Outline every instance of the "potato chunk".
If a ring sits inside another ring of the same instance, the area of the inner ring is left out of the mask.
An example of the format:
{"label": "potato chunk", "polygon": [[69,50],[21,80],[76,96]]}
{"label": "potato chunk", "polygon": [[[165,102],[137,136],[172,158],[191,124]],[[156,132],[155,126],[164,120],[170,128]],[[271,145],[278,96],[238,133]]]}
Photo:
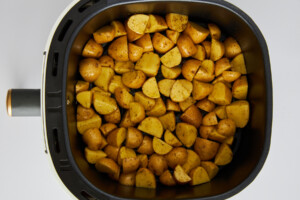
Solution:
{"label": "potato chunk", "polygon": [[158,54],[151,52],[147,52],[142,55],[142,56],[137,62],[135,66],[135,70],[139,70],[144,72],[148,77],[152,77],[157,75],[160,65],[160,59],[158,55]]}
{"label": "potato chunk", "polygon": [[176,182],[174,178],[169,170],[167,170],[163,172],[164,173],[160,175],[159,179],[162,184],[169,186],[175,186],[176,184]]}
{"label": "potato chunk", "polygon": [[180,102],[185,100],[189,97],[193,90],[193,84],[190,82],[184,79],[178,79],[174,84],[171,90],[170,95],[171,100],[175,102]]}
{"label": "potato chunk", "polygon": [[125,141],[127,132],[125,128],[121,127],[123,128],[119,128],[115,129],[108,134],[107,139],[108,144],[116,147],[120,147],[124,141]]}
{"label": "potato chunk", "polygon": [[161,122],[165,130],[167,130],[167,129],[171,131],[174,131],[175,130],[176,120],[174,112],[168,112],[168,113],[162,116],[161,116],[158,118]]}
{"label": "potato chunk", "polygon": [[145,95],[150,98],[160,98],[159,88],[158,87],[157,82],[155,77],[152,77],[150,78],[144,82],[143,87],[142,85],[142,90]]}
{"label": "potato chunk", "polygon": [[115,89],[115,93],[114,93],[116,100],[121,107],[126,109],[130,109],[129,108],[130,103],[134,101],[134,99],[132,95],[124,88],[120,88],[120,87]]}
{"label": "potato chunk", "polygon": [[158,15],[154,15],[150,14],[149,17],[148,23],[146,28],[145,33],[150,33],[159,32],[167,29],[168,27],[164,18]]}
{"label": "potato chunk", "polygon": [[167,162],[164,156],[156,154],[154,154],[150,156],[149,161],[148,167],[155,175],[160,176],[164,171],[168,169],[168,167]]}
{"label": "potato chunk", "polygon": [[99,29],[95,32],[94,31],[93,36],[96,42],[100,44],[107,43],[113,40],[115,36],[115,31],[114,27],[110,25],[105,25],[107,26],[104,26]]}
{"label": "potato chunk", "polygon": [[97,79],[94,83],[94,84],[105,91],[108,91],[109,85],[112,78],[115,74],[113,69],[108,67],[102,67],[102,71],[101,73]]}
{"label": "potato chunk", "polygon": [[115,162],[115,161],[109,158],[102,158],[97,161],[95,166],[98,171],[101,172],[106,173],[113,176],[113,177],[118,178],[120,173],[120,168]]}
{"label": "potato chunk", "polygon": [[187,25],[186,30],[185,28],[184,33],[188,35],[192,40],[195,44],[198,44],[205,40],[209,34],[209,30],[208,30],[200,25],[197,24],[192,22],[189,22]]}
{"label": "potato chunk", "polygon": [[127,61],[129,60],[128,53],[128,46],[127,37],[125,36],[121,36],[112,42],[108,48],[108,55],[112,57],[114,59],[118,61]]}
{"label": "potato chunk", "polygon": [[233,71],[240,72],[242,75],[247,74],[246,66],[245,63],[244,56],[242,53],[233,58],[233,60],[231,62],[231,67],[232,65],[231,70]]}
{"label": "potato chunk", "polygon": [[126,86],[130,88],[137,89],[141,87],[144,83],[146,79],[146,75],[141,71],[129,71],[131,72],[127,72],[122,75],[122,83]]}
{"label": "potato chunk", "polygon": [[158,84],[159,92],[165,96],[168,97],[170,96],[170,93],[174,83],[175,83],[175,80],[169,79],[164,79],[158,82]]}
{"label": "potato chunk", "polygon": [[195,152],[199,155],[200,159],[204,161],[213,159],[217,153],[219,148],[219,143],[211,141],[206,139],[200,138],[196,138],[195,144],[194,147]]}
{"label": "potato chunk", "polygon": [[225,52],[225,48],[223,43],[215,39],[212,39],[211,46],[211,51],[210,58],[212,61],[216,61],[222,58]]}
{"label": "potato chunk", "polygon": [[172,68],[180,64],[182,60],[182,57],[180,52],[178,48],[179,47],[175,47],[163,55],[160,59],[160,60],[164,66],[171,68]]}
{"label": "potato chunk", "polygon": [[129,56],[129,60],[132,62],[137,62],[141,57],[144,51],[145,50],[141,47],[132,43],[129,43],[128,46]]}
{"label": "potato chunk", "polygon": [[215,160],[216,161],[214,161],[216,165],[226,165],[228,164],[232,161],[233,155],[231,148],[226,144],[224,142],[220,147],[216,155]]}
{"label": "potato chunk", "polygon": [[165,156],[166,159],[169,167],[173,169],[178,165],[182,165],[186,162],[187,158],[187,153],[188,155],[186,148],[180,147],[175,147],[166,155]]}
{"label": "potato chunk", "polygon": [[183,170],[188,174],[189,174],[191,170],[198,166],[200,166],[201,161],[199,155],[195,152],[192,150],[188,149],[187,151],[188,155],[187,156],[187,160],[182,166]]}
{"label": "potato chunk", "polygon": [[209,100],[215,103],[215,104],[222,105],[226,105],[230,104],[232,99],[232,95],[231,90],[224,84],[225,83],[219,82],[214,85],[213,90],[209,96],[208,95],[208,100]]}
{"label": "potato chunk", "polygon": [[137,171],[136,175],[135,184],[136,182],[136,187],[149,188],[156,188],[156,182],[154,174],[148,169],[146,168],[141,168]]}
{"label": "potato chunk", "polygon": [[163,65],[161,65],[161,71],[164,78],[169,79],[176,79],[181,73],[181,67],[177,66],[177,67],[170,68]]}
{"label": "potato chunk", "polygon": [[84,47],[83,51],[82,52],[82,56],[84,57],[95,58],[99,58],[103,53],[103,49],[102,45],[97,43],[92,39],[90,39],[86,44]]}
{"label": "potato chunk", "polygon": [[218,166],[214,163],[210,161],[203,161],[202,163],[201,161],[201,166],[205,169],[211,181],[215,176],[216,176],[219,170]]}
{"label": "potato chunk", "polygon": [[172,150],[173,147],[160,139],[159,139],[156,137],[154,137],[153,140],[153,148],[154,152],[160,155],[164,155],[168,153]]}
{"label": "potato chunk", "polygon": [[226,107],[226,113],[229,119],[232,119],[235,123],[237,128],[244,128],[247,124],[249,120],[249,114],[250,116],[249,109],[249,102],[244,100],[238,100],[240,101],[236,101],[227,106]]}
{"label": "potato chunk", "polygon": [[197,129],[192,125],[185,123],[177,123],[176,128],[176,134],[179,139],[187,148],[191,147],[194,143],[196,139],[197,135]]}
{"label": "potato chunk", "polygon": [[126,141],[125,146],[129,148],[138,148],[141,144],[143,140],[143,136],[141,132],[137,129],[133,127],[128,127],[127,132]]}
{"label": "potato chunk", "polygon": [[135,44],[143,48],[143,52],[149,52],[153,51],[153,46],[149,32],[148,34],[144,34],[142,37],[137,40],[136,40]]}
{"label": "potato chunk", "polygon": [[225,48],[225,53],[226,57],[231,58],[235,57],[236,56],[242,52],[241,48],[237,41],[233,38],[232,37],[228,37],[224,42]]}
{"label": "potato chunk", "polygon": [[197,100],[201,100],[208,96],[213,90],[213,85],[209,83],[205,83],[195,80],[193,82],[193,92],[192,94],[194,99]]}
{"label": "potato chunk", "polygon": [[84,91],[82,92],[81,92],[76,95],[76,99],[79,104],[85,108],[90,108],[92,103],[92,98],[93,96],[91,91]]}
{"label": "potato chunk", "polygon": [[198,106],[192,105],[187,109],[186,109],[184,113],[180,116],[180,118],[182,121],[192,125],[196,127],[196,128],[200,128],[199,127],[202,121],[202,115],[200,111],[197,107]]}
{"label": "potato chunk", "polygon": [[77,121],[77,129],[80,134],[82,134],[87,130],[91,128],[100,128],[102,123],[102,120],[100,116],[96,114],[95,114],[89,119],[81,121]]}
{"label": "potato chunk", "polygon": [[234,82],[232,88],[232,96],[237,99],[245,99],[247,98],[248,88],[248,84],[246,76],[242,76]]}
{"label": "potato chunk", "polygon": [[167,24],[170,29],[178,32],[182,32],[186,27],[188,22],[188,17],[187,15],[183,15],[175,13],[170,13],[166,15],[166,20]]}
{"label": "potato chunk", "polygon": [[191,38],[187,35],[185,34],[181,34],[178,39],[177,44],[177,46],[181,54],[181,56],[185,58],[188,57],[192,56],[196,54],[198,50],[196,46],[193,42]]}
{"label": "potato chunk", "polygon": [[197,185],[205,183],[210,181],[210,179],[206,171],[203,167],[199,166],[191,170],[191,173],[190,171],[189,175],[191,178],[190,186],[191,185]]}
{"label": "potato chunk", "polygon": [[134,98],[135,101],[138,102],[143,105],[144,109],[147,111],[151,110],[155,105],[155,100],[151,98],[148,97],[141,92],[136,92]]}
{"label": "potato chunk", "polygon": [[139,124],[138,129],[144,132],[156,137],[161,138],[163,133],[163,127],[159,119],[155,117],[147,117]]}
{"label": "potato chunk", "polygon": [[181,166],[179,165],[178,164],[175,168],[174,173],[174,177],[177,182],[181,184],[185,184],[189,182],[190,180],[191,182],[191,180],[190,176],[186,173],[185,172]]}
{"label": "potato chunk", "polygon": [[166,112],[166,107],[163,100],[161,99],[163,98],[159,98],[155,100],[155,104],[153,108],[145,113],[147,114],[145,115],[158,117],[164,115]]}
{"label": "potato chunk", "polygon": [[90,150],[90,149],[86,147],[84,150],[86,160],[89,162],[87,163],[94,164],[98,161],[96,160],[98,160],[102,158],[104,158],[108,155],[101,150],[94,150],[96,151]]}
{"label": "potato chunk", "polygon": [[107,96],[105,96],[101,94],[96,92],[93,96],[93,104],[96,111],[100,114],[105,115],[110,114],[116,110],[118,109],[118,107],[115,99]]}
{"label": "potato chunk", "polygon": [[138,34],[144,34],[148,23],[149,17],[148,15],[142,14],[137,14],[130,16],[127,23],[129,29]]}
{"label": "potato chunk", "polygon": [[156,51],[161,54],[165,53],[171,49],[174,45],[174,43],[169,39],[165,36],[159,33],[155,33],[153,36],[152,40],[153,46]]}
{"label": "potato chunk", "polygon": [[183,145],[182,144],[178,139],[177,137],[172,134],[173,133],[168,130],[166,130],[164,134],[164,139],[166,143],[174,147],[178,147]]}
{"label": "potato chunk", "polygon": [[177,43],[178,38],[180,34],[179,32],[171,30],[166,30],[166,34],[169,39],[175,44]]}
{"label": "potato chunk", "polygon": [[185,62],[184,63],[182,67],[182,74],[185,79],[189,81],[191,81],[195,78],[194,77],[198,70],[201,65],[202,62],[198,60],[192,59],[190,59]]}
{"label": "potato chunk", "polygon": [[144,108],[140,103],[136,102],[131,102],[129,105],[130,120],[134,123],[138,123],[142,121],[145,117],[145,112]]}

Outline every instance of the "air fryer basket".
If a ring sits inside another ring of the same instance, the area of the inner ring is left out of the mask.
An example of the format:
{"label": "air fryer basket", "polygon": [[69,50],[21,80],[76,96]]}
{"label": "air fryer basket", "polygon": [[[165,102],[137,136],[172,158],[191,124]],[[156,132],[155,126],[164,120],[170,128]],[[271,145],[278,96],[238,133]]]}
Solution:
{"label": "air fryer basket", "polygon": [[[253,181],[262,167],[267,156],[270,144],[272,116],[272,87],[270,66],[268,52],[264,38],[255,24],[248,16],[236,7],[222,0],[176,1],[143,1],[81,0],[63,18],[53,37],[47,57],[47,64],[44,93],[45,103],[45,115],[48,144],[53,163],[61,179],[68,189],[79,199],[121,199],[125,198],[132,199],[225,199],[237,193]],[[123,186],[104,175],[97,172],[94,167],[88,164],[84,157],[82,140],[76,129],[75,84],[79,76],[77,72],[78,63],[82,49],[87,40],[96,29],[116,19],[122,20],[134,13],[152,13],[164,15],[171,12],[186,14],[192,21],[213,22],[220,26],[221,30],[237,39],[244,53],[248,73],[249,91],[248,96],[251,112],[249,124],[240,133],[238,148],[231,163],[222,169],[220,173],[209,183],[193,187],[187,186],[168,187],[159,185],[156,190]]]}

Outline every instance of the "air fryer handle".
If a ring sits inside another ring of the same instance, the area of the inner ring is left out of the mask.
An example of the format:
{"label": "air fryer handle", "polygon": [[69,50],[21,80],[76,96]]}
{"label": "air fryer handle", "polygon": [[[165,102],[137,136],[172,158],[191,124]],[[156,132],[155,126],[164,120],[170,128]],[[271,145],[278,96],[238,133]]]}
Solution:
{"label": "air fryer handle", "polygon": [[7,97],[6,102],[7,112],[9,116],[14,116],[12,117],[19,116],[41,116],[40,109],[40,89],[9,89],[7,93]]}

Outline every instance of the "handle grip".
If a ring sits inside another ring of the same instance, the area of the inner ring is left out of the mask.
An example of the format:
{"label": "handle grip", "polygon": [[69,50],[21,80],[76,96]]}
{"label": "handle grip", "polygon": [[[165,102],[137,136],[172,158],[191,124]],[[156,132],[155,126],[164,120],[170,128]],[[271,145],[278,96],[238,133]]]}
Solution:
{"label": "handle grip", "polygon": [[9,116],[14,116],[12,117],[19,116],[41,116],[40,107],[40,89],[9,89],[7,93],[7,97],[6,102],[7,112]]}

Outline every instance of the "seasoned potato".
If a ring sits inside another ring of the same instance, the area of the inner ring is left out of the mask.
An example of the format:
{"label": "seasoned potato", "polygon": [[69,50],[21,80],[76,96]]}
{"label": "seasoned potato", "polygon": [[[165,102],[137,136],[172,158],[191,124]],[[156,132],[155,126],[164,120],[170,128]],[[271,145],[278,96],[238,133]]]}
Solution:
{"label": "seasoned potato", "polygon": [[105,121],[109,123],[113,123],[115,124],[119,123],[121,119],[121,115],[120,110],[118,107],[116,110],[109,114],[104,115],[104,117]]}
{"label": "seasoned potato", "polygon": [[239,44],[238,43],[234,38],[230,37],[228,37],[224,42],[225,49],[225,53],[226,57],[231,58],[235,57],[236,56],[242,52],[242,51]]}
{"label": "seasoned potato", "polygon": [[210,112],[208,113],[203,117],[202,124],[208,126],[217,125],[218,123],[217,117],[215,113],[216,112]]}
{"label": "seasoned potato", "polygon": [[97,79],[94,83],[94,84],[105,91],[108,91],[108,89],[110,82],[112,78],[115,74],[114,75],[114,70],[112,68],[106,67],[102,67],[102,71],[100,75],[99,75]]}
{"label": "seasoned potato", "polygon": [[141,145],[143,140],[143,136],[141,132],[137,129],[133,127],[128,127],[127,132],[126,141],[125,146],[129,148],[137,148]]}
{"label": "seasoned potato", "polygon": [[146,75],[141,71],[130,71],[132,72],[127,72],[122,75],[122,81],[124,85],[130,88],[137,89],[141,87],[144,83],[146,79]]}
{"label": "seasoned potato", "polygon": [[192,56],[196,54],[198,49],[197,48],[195,44],[194,44],[192,40],[189,36],[185,34],[181,34],[178,39],[177,44],[177,46],[181,54],[181,56],[185,58],[188,57]]}
{"label": "seasoned potato", "polygon": [[112,57],[114,59],[118,61],[127,61],[129,60],[128,53],[128,47],[127,38],[126,36],[122,36],[118,38],[111,43],[108,48],[108,55]]}
{"label": "seasoned potato", "polygon": [[171,49],[174,45],[174,43],[169,39],[165,36],[157,32],[153,35],[152,41],[153,45],[153,46],[156,51],[161,54],[165,53]]}
{"label": "seasoned potato", "polygon": [[137,171],[136,175],[135,180],[136,187],[149,188],[156,188],[156,182],[154,174],[148,169],[146,168],[141,168]]}
{"label": "seasoned potato", "polygon": [[120,88],[118,87],[125,88],[127,90],[129,89],[124,85],[122,81],[122,77],[118,75],[114,75],[111,79],[110,83],[108,87],[108,89],[110,93],[114,93],[116,88]]}
{"label": "seasoned potato", "polygon": [[178,139],[177,137],[172,134],[173,133],[168,130],[166,130],[164,134],[164,139],[166,143],[174,147],[178,147],[183,145],[182,144]]}
{"label": "seasoned potato", "polygon": [[148,15],[142,14],[137,14],[130,16],[127,23],[129,29],[138,34],[144,34],[148,23],[149,17]]}
{"label": "seasoned potato", "polygon": [[226,107],[227,106],[217,106],[214,110],[214,111],[216,114],[218,118],[222,119],[226,119],[227,118]]}
{"label": "seasoned potato", "polygon": [[214,71],[214,62],[210,60],[204,60],[201,64],[200,68],[199,69],[195,75],[194,78],[195,79],[202,82],[210,82],[215,78]]}
{"label": "seasoned potato", "polygon": [[185,62],[184,63],[182,67],[182,74],[185,79],[189,81],[191,81],[195,78],[194,77],[198,70],[201,65],[202,62],[198,60],[192,59],[190,59]]}
{"label": "seasoned potato", "polygon": [[120,148],[118,156],[118,164],[121,165],[123,164],[123,160],[126,158],[135,158],[136,156],[136,154],[134,150],[126,147],[124,146]]}
{"label": "seasoned potato", "polygon": [[234,136],[231,136],[227,138],[224,140],[224,144],[225,143],[229,145],[232,145],[234,140]]}
{"label": "seasoned potato", "polygon": [[95,58],[99,58],[103,53],[103,49],[102,45],[97,43],[92,39],[90,39],[86,44],[84,47],[83,51],[82,52],[82,56],[84,57]]}
{"label": "seasoned potato", "polygon": [[222,119],[224,120],[220,120],[217,126],[217,132],[224,136],[229,137],[234,135],[236,131],[236,126],[234,121],[230,119]]}
{"label": "seasoned potato", "polygon": [[196,139],[197,135],[197,129],[192,125],[185,123],[177,123],[176,128],[176,134],[180,141],[188,148],[190,148],[194,143]]}
{"label": "seasoned potato", "polygon": [[180,108],[178,104],[179,103],[176,103],[172,101],[169,99],[167,99],[166,103],[166,107],[167,111],[168,111],[180,112]]}
{"label": "seasoned potato", "polygon": [[216,104],[221,105],[227,105],[231,103],[232,98],[232,94],[230,89],[222,82],[217,82],[213,87],[213,89],[211,93],[208,97],[208,99]]}
{"label": "seasoned potato", "polygon": [[101,136],[102,140],[101,138],[102,142],[101,140],[100,150],[104,149],[108,144],[106,139],[101,133]]}
{"label": "seasoned potato", "polygon": [[212,61],[216,61],[222,58],[225,52],[225,48],[223,43],[217,40],[213,39],[212,38],[211,47],[211,51],[210,58]]}
{"label": "seasoned potato", "polygon": [[99,61],[101,67],[107,67],[114,68],[114,61],[110,56],[106,55],[102,55],[99,59],[98,61]]}
{"label": "seasoned potato", "polygon": [[123,185],[130,186],[134,186],[135,184],[135,180],[136,172],[131,172],[133,173],[122,173],[119,178],[119,183]]}
{"label": "seasoned potato", "polygon": [[232,89],[232,96],[237,99],[245,99],[247,98],[248,88],[248,84],[246,76],[242,76],[236,80],[233,84]]}
{"label": "seasoned potato", "polygon": [[190,176],[186,173],[180,165],[177,165],[174,170],[174,177],[176,181],[180,184],[185,184],[191,181],[191,180]]}
{"label": "seasoned potato", "polygon": [[119,21],[113,21],[112,20],[111,25],[114,29],[115,31],[115,37],[117,37],[127,35],[127,33],[123,24]]}
{"label": "seasoned potato", "polygon": [[116,73],[121,74],[125,74],[123,73],[129,72],[134,70],[134,63],[130,61],[117,61],[116,59],[115,64],[113,68]]}
{"label": "seasoned potato", "polygon": [[87,159],[88,163],[93,164],[95,164],[97,161],[98,160],[102,158],[105,158],[107,156],[106,153],[105,153],[101,150],[90,150],[90,149],[86,147],[84,150],[86,161]]}
{"label": "seasoned potato", "polygon": [[200,166],[201,161],[200,158],[197,153],[192,150],[188,149],[187,150],[187,158],[186,162],[182,165],[183,170],[188,174],[189,174],[191,170],[198,166]]}
{"label": "seasoned potato", "polygon": [[187,109],[186,109],[184,113],[180,116],[181,121],[185,122],[194,126],[198,129],[202,121],[202,115],[200,111],[197,107],[198,106],[192,105]]}
{"label": "seasoned potato", "polygon": [[168,27],[164,18],[160,16],[156,15],[154,15],[150,14],[149,17],[148,23],[146,27],[145,33],[150,33],[159,32],[167,29]]}
{"label": "seasoned potato", "polygon": [[178,165],[182,165],[186,162],[188,153],[186,149],[182,147],[175,147],[166,155],[165,156],[166,159],[169,167],[173,169]]}
{"label": "seasoned potato", "polygon": [[186,30],[185,28],[184,33],[188,35],[192,40],[195,44],[198,44],[202,42],[206,39],[209,34],[209,30],[208,30],[200,25],[197,24],[192,22],[189,22],[187,25]]}
{"label": "seasoned potato", "polygon": [[101,133],[98,128],[92,128],[85,131],[82,136],[84,142],[90,150],[94,150],[95,151],[99,149],[102,141]]}
{"label": "seasoned potato", "polygon": [[81,92],[76,95],[76,99],[79,104],[85,108],[90,108],[92,103],[92,99],[93,95],[91,91],[84,91],[82,92]]}
{"label": "seasoned potato", "polygon": [[81,60],[79,64],[79,72],[83,79],[88,82],[94,82],[98,77],[101,73],[101,66],[98,60],[91,58],[88,58]]}
{"label": "seasoned potato", "polygon": [[95,114],[89,119],[81,121],[77,121],[77,129],[80,134],[82,134],[87,130],[91,128],[97,128],[99,129],[101,127],[102,121],[101,117],[99,115]]}
{"label": "seasoned potato", "polygon": [[222,75],[225,81],[230,83],[238,79],[241,75],[241,74],[240,72],[230,71],[223,71]]}
{"label": "seasoned potato", "polygon": [[150,77],[152,78],[147,79],[144,83],[142,87],[142,90],[145,95],[150,98],[160,98],[159,88],[158,87],[157,82],[155,77]]}
{"label": "seasoned potato", "polygon": [[76,117],[77,121],[81,121],[91,119],[95,113],[95,111],[91,108],[84,108],[83,106],[79,105],[77,107],[77,113]]}
{"label": "seasoned potato", "polygon": [[136,40],[135,44],[143,48],[143,52],[149,52],[153,51],[153,46],[150,35],[148,32],[147,34],[145,34],[140,38],[137,40]]}
{"label": "seasoned potato", "polygon": [[115,91],[114,96],[115,94],[115,98],[118,103],[122,108],[129,109],[129,107],[130,103],[134,101],[134,98],[133,97],[126,89],[122,88],[116,88]]}
{"label": "seasoned potato", "polygon": [[144,51],[145,50],[141,47],[132,43],[129,43],[128,46],[129,60],[132,62],[134,62],[138,61],[141,57]]}
{"label": "seasoned potato", "polygon": [[120,147],[126,138],[126,133],[127,135],[126,131],[127,133],[126,129],[122,127],[123,128],[119,128],[115,129],[108,134],[107,139],[108,144],[113,146]]}
{"label": "seasoned potato", "polygon": [[177,66],[177,67],[170,68],[163,65],[161,65],[161,71],[164,78],[169,79],[176,79],[181,73],[181,67]]}
{"label": "seasoned potato", "polygon": [[145,135],[143,139],[142,143],[137,150],[137,152],[140,152],[138,153],[149,155],[153,154],[154,150],[153,151],[152,138],[146,135]]}
{"label": "seasoned potato", "polygon": [[191,173],[190,171],[189,175],[191,178],[190,186],[191,185],[197,185],[205,183],[210,181],[209,175],[208,174],[204,168],[200,166],[197,167],[191,170]]}
{"label": "seasoned potato", "polygon": [[160,139],[159,140],[156,136],[155,138],[154,136],[153,141],[152,143],[154,152],[160,155],[164,155],[168,153],[172,150],[173,147]]}
{"label": "seasoned potato", "polygon": [[219,82],[221,82],[227,86],[229,88],[231,88],[231,83],[229,83],[226,81],[225,81],[223,76],[220,76],[218,77],[214,80],[213,80],[212,84],[214,85]]}
{"label": "seasoned potato", "polygon": [[206,58],[210,58],[211,52],[211,42],[209,41],[204,41],[200,44],[202,44],[205,50]]}
{"label": "seasoned potato", "polygon": [[155,117],[147,117],[139,124],[138,128],[139,130],[149,134],[158,138],[161,138],[163,133],[163,127],[159,119]]}
{"label": "seasoned potato", "polygon": [[158,54],[151,52],[147,52],[142,55],[141,59],[138,60],[135,66],[135,70],[139,70],[144,72],[148,77],[152,77],[157,75],[160,65],[160,59],[158,55]]}
{"label": "seasoned potato", "polygon": [[130,120],[134,123],[138,123],[142,121],[145,117],[145,112],[144,108],[140,103],[136,102],[131,102],[129,105],[129,110]]}
{"label": "seasoned potato", "polygon": [[224,71],[229,70],[231,67],[231,65],[228,58],[223,58],[219,60],[218,60],[215,65],[215,75],[217,76],[221,75]]}
{"label": "seasoned potato", "polygon": [[209,133],[208,138],[208,139],[222,143],[226,140],[226,137],[223,135],[222,135],[216,131],[216,129],[213,130],[213,131]]}
{"label": "seasoned potato", "polygon": [[111,145],[107,145],[104,150],[104,151],[107,155],[107,157],[113,159],[115,161],[117,161],[118,156],[120,148],[121,147],[116,147]]}
{"label": "seasoned potato", "polygon": [[132,127],[136,126],[136,123],[133,123],[130,119],[130,114],[128,109],[124,114],[120,123],[120,127],[126,127],[124,128]]}
{"label": "seasoned potato", "polygon": [[154,154],[150,156],[148,166],[149,170],[151,170],[154,174],[158,176],[162,175],[164,171],[168,169],[167,161],[166,160],[164,156],[156,154]]}
{"label": "seasoned potato", "polygon": [[175,186],[176,184],[176,182],[174,178],[169,170],[164,171],[162,174],[161,174],[159,178],[160,182],[164,185],[171,186]]}
{"label": "seasoned potato", "polygon": [[158,84],[159,92],[165,96],[168,97],[170,96],[170,92],[172,87],[175,82],[175,80],[169,79],[164,79],[158,82]]}
{"label": "seasoned potato", "polygon": [[198,60],[203,61],[206,57],[205,48],[204,47],[200,45],[196,45],[197,49],[197,53],[194,55],[192,57]]}
{"label": "seasoned potato", "polygon": [[167,130],[167,129],[171,131],[174,131],[175,130],[176,120],[174,112],[168,112],[167,114],[163,115],[158,118],[161,122],[165,130]]}
{"label": "seasoned potato", "polygon": [[215,24],[211,23],[209,23],[208,26],[209,31],[211,36],[211,38],[218,40],[220,39],[221,35],[221,31],[219,27]]}
{"label": "seasoned potato", "polygon": [[110,114],[116,110],[118,109],[118,107],[115,99],[107,96],[105,96],[97,92],[93,94],[93,104],[96,111],[100,114],[105,115]]}
{"label": "seasoned potato", "polygon": [[182,32],[186,27],[188,22],[188,17],[187,15],[183,15],[175,13],[170,13],[166,15],[166,20],[167,24],[170,29],[178,32]]}
{"label": "seasoned potato", "polygon": [[214,110],[215,108],[215,104],[207,99],[206,97],[205,99],[203,99],[197,102],[196,106],[200,109],[206,111],[206,112],[210,112]]}
{"label": "seasoned potato", "polygon": [[192,95],[195,100],[201,100],[208,96],[213,90],[213,85],[209,83],[205,83],[195,80],[193,80],[193,90]]}
{"label": "seasoned potato", "polygon": [[90,83],[89,82],[78,80],[80,81],[77,81],[75,88],[76,93],[82,92],[83,91],[87,91],[89,89],[89,85]]}
{"label": "seasoned potato", "polygon": [[111,95],[111,93],[107,91],[105,91],[102,89],[96,86],[94,87],[90,90],[93,94],[96,93],[96,92],[101,94],[102,95],[110,97]]}
{"label": "seasoned potato", "polygon": [[218,166],[214,163],[210,161],[203,161],[202,163],[201,161],[201,166],[205,169],[211,181],[215,176],[216,176],[219,170]]}
{"label": "seasoned potato", "polygon": [[109,132],[117,128],[117,125],[116,125],[112,123],[105,123],[107,124],[103,124],[100,128],[100,130],[104,136],[107,136]]}
{"label": "seasoned potato", "polygon": [[171,30],[166,30],[166,35],[175,45],[177,42],[178,38],[180,34],[179,32]]}
{"label": "seasoned potato", "polygon": [[233,71],[240,72],[242,75],[247,74],[246,66],[245,63],[243,54],[242,53],[233,58],[233,60],[231,62],[231,67],[232,65],[231,70]]}
{"label": "seasoned potato", "polygon": [[228,118],[233,120],[235,123],[236,127],[240,128],[244,128],[247,124],[249,120],[249,102],[244,100],[238,100],[240,101],[236,101],[227,106],[226,107],[226,111]]}
{"label": "seasoned potato", "polygon": [[116,163],[115,161],[109,158],[102,158],[98,160],[95,165],[96,169],[100,172],[106,173],[113,176],[114,178],[118,178],[120,173],[120,168]]}
{"label": "seasoned potato", "polygon": [[134,101],[138,102],[143,105],[144,109],[147,111],[151,110],[155,105],[155,100],[151,98],[148,97],[141,92],[135,92]]}
{"label": "seasoned potato", "polygon": [[233,155],[231,148],[226,144],[224,142],[220,147],[216,155],[214,163],[215,163],[215,164],[220,166],[229,164],[232,161]]}
{"label": "seasoned potato", "polygon": [[127,33],[127,37],[129,42],[132,42],[142,37],[144,34],[140,34],[133,31],[128,27],[128,21],[127,19],[124,23],[125,29]]}
{"label": "seasoned potato", "polygon": [[160,60],[164,66],[169,67],[167,68],[172,68],[180,64],[182,59],[181,53],[180,52],[178,48],[179,47],[175,47],[163,55],[160,59]]}
{"label": "seasoned potato", "polygon": [[140,160],[136,157],[131,157],[129,158],[124,158],[122,161],[122,165],[123,173],[130,173],[134,172],[138,169],[140,164]]}
{"label": "seasoned potato", "polygon": [[193,90],[193,84],[190,82],[184,79],[178,79],[174,84],[171,90],[170,95],[171,100],[175,102],[180,102],[185,100],[189,97]]}
{"label": "seasoned potato", "polygon": [[195,152],[199,155],[200,159],[204,161],[213,159],[217,153],[219,148],[219,143],[211,141],[206,139],[200,138],[196,138],[195,144],[194,147]]}
{"label": "seasoned potato", "polygon": [[179,102],[179,106],[182,112],[185,112],[186,110],[187,109],[192,105],[196,103],[196,100],[192,97],[190,97],[192,96],[188,97],[185,101]]}
{"label": "seasoned potato", "polygon": [[138,156],[137,154],[137,158],[139,158],[140,162],[140,167],[142,168],[146,168],[148,165],[148,156],[145,154],[139,154]]}
{"label": "seasoned potato", "polygon": [[215,126],[211,126],[201,125],[199,129],[199,133],[202,138],[207,139],[209,137],[210,133],[214,131],[215,130]]}
{"label": "seasoned potato", "polygon": [[115,29],[114,27],[110,25],[107,25],[100,28],[100,29],[93,33],[94,40],[98,43],[100,44],[107,43],[113,40],[115,36]]}

